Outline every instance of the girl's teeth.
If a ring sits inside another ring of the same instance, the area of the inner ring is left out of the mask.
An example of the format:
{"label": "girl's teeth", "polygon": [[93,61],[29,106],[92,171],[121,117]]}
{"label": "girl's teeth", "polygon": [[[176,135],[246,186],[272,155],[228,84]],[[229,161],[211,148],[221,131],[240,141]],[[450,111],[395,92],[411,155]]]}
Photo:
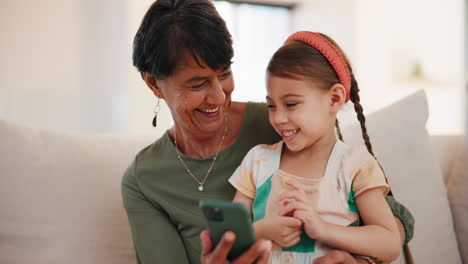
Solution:
{"label": "girl's teeth", "polygon": [[293,130],[291,131],[285,131],[284,130],[283,135],[287,137],[297,133],[297,130]]}

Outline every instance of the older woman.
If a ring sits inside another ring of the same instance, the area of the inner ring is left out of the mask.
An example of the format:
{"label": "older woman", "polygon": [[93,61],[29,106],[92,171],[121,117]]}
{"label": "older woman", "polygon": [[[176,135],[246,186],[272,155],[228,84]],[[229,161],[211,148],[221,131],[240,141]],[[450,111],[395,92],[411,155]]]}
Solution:
{"label": "older woman", "polygon": [[[164,100],[170,109],[174,124],[161,138],[140,152],[125,173],[122,184],[123,199],[131,227],[138,263],[200,263],[223,263],[235,236],[228,232],[215,249],[206,231],[201,234],[202,244],[199,235],[206,226],[197,202],[202,199],[214,199],[231,200],[236,190],[227,181],[250,148],[261,143],[271,144],[280,140],[268,122],[268,112],[265,104],[232,102],[230,97],[235,85],[230,67],[233,54],[231,37],[224,22],[209,0],[158,0],[147,11],[134,40],[133,61],[147,85],[159,100]],[[387,200],[398,220],[403,238],[409,239],[413,232],[411,215],[404,207],[389,197]],[[266,241],[258,241],[253,247],[238,259],[236,263],[266,263],[270,244]],[[337,250],[321,261],[332,260],[328,263],[355,263],[350,254]],[[157,126],[157,115],[153,123]]]}

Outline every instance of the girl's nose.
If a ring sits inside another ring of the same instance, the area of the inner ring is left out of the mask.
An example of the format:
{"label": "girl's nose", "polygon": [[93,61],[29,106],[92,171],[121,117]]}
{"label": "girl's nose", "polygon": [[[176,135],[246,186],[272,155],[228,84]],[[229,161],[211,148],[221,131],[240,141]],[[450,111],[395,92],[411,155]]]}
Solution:
{"label": "girl's nose", "polygon": [[287,114],[285,112],[278,109],[278,110],[275,111],[274,115],[274,119],[275,123],[279,124],[286,123],[288,121]]}

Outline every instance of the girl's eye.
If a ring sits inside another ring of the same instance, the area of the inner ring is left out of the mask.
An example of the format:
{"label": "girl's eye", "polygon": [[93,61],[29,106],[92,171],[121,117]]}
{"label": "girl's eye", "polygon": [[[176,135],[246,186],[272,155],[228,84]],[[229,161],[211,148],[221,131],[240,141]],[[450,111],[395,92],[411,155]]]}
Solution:
{"label": "girl's eye", "polygon": [[289,103],[285,105],[288,107],[293,107],[297,105],[297,103]]}
{"label": "girl's eye", "polygon": [[274,108],[275,106],[271,104],[266,105],[269,107],[267,108]]}

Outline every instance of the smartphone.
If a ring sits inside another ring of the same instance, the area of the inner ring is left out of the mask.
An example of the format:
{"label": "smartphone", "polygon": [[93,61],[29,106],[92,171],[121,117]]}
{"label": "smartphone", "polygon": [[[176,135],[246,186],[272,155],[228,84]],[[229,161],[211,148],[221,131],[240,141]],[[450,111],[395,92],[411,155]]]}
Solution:
{"label": "smartphone", "polygon": [[240,203],[233,203],[229,201],[215,200],[200,200],[199,205],[205,217],[212,240],[215,246],[221,239],[221,238],[226,231],[233,231],[236,235],[236,239],[232,248],[228,256],[228,260],[233,260],[239,256],[253,245],[256,240],[249,214],[245,206]]}

